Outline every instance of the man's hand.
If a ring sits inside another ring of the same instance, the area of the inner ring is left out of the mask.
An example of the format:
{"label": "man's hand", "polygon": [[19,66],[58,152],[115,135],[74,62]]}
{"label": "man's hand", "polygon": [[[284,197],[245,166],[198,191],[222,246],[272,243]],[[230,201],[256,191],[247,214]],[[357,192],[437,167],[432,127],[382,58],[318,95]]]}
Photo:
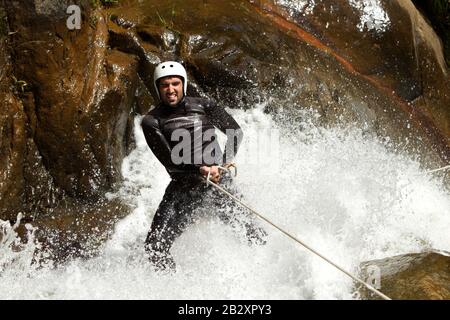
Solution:
{"label": "man's hand", "polygon": [[218,183],[220,180],[220,171],[218,166],[203,166],[199,169],[201,174],[206,178],[208,175],[209,172],[210,174],[210,180],[215,183]]}

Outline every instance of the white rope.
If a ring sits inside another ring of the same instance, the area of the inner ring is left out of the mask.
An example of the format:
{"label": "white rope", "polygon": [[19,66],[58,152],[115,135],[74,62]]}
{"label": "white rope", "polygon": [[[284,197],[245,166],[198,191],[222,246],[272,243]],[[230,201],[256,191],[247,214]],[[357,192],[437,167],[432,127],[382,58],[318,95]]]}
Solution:
{"label": "white rope", "polygon": [[439,168],[427,171],[424,173],[431,173],[445,170],[450,169],[450,165],[449,165]]}
{"label": "white rope", "polygon": [[358,278],[347,271],[313,249],[302,241],[292,235],[276,225],[275,224],[241,201],[236,197],[215,183],[210,180],[210,173],[209,171],[206,180],[207,185],[211,185],[225,194],[231,198],[242,206],[249,210],[258,217],[271,225],[280,231],[284,234],[315,254],[333,266],[347,275],[354,280],[358,282],[366,287],[373,292],[378,295],[385,300],[392,300],[390,298],[369,284]]}

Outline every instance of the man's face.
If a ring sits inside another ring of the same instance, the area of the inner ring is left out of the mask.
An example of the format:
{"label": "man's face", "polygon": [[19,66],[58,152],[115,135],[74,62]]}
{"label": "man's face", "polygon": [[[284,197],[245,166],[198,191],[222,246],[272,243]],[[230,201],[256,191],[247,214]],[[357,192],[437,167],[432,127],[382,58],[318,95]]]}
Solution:
{"label": "man's face", "polygon": [[180,102],[183,97],[183,83],[181,78],[177,76],[168,76],[159,80],[158,88],[161,99],[165,104],[174,107]]}

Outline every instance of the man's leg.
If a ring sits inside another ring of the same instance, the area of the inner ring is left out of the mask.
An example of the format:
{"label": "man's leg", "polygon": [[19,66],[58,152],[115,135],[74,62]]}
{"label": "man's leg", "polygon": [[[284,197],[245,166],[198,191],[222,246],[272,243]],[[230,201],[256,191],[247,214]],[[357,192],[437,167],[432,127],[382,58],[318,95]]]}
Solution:
{"label": "man's leg", "polygon": [[150,262],[158,269],[162,270],[167,268],[174,269],[175,267],[175,262],[169,252],[170,247],[175,239],[175,235],[172,229],[172,226],[176,226],[175,215],[175,205],[176,197],[174,192],[176,188],[171,181],[166,190],[162,200],[153,218],[150,230],[145,241],[145,248],[149,255]]}
{"label": "man's leg", "polygon": [[192,220],[192,215],[193,211],[198,204],[200,198],[195,191],[195,185],[193,186],[187,182],[176,181],[172,180],[166,190],[163,198],[154,216],[151,227],[147,237],[145,247],[150,256],[150,260],[158,270],[163,270],[168,268],[175,269],[176,264],[170,252],[173,243],[178,236],[185,230]]}

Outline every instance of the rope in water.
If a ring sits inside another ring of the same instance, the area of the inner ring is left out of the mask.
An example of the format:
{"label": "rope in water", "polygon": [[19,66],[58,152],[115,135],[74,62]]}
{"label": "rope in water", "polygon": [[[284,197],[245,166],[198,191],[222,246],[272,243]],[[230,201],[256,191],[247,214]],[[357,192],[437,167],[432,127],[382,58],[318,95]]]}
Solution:
{"label": "rope in water", "polygon": [[[225,194],[231,198],[239,204],[247,209],[264,221],[268,223],[281,232],[304,247],[324,260],[339,270],[344,273],[357,282],[363,285],[368,289],[376,294],[385,300],[392,300],[390,298],[369,284],[364,281],[353,275],[312,248],[303,242],[286,231],[279,227],[259,213],[244,203],[236,197],[223,188],[217,184],[210,180],[210,172],[209,172],[205,182],[209,185],[211,185]],[[230,171],[226,168],[220,168],[223,170]]]}
{"label": "rope in water", "polygon": [[450,165],[449,165],[439,168],[427,171],[424,173],[431,173],[445,170],[450,169]]}

